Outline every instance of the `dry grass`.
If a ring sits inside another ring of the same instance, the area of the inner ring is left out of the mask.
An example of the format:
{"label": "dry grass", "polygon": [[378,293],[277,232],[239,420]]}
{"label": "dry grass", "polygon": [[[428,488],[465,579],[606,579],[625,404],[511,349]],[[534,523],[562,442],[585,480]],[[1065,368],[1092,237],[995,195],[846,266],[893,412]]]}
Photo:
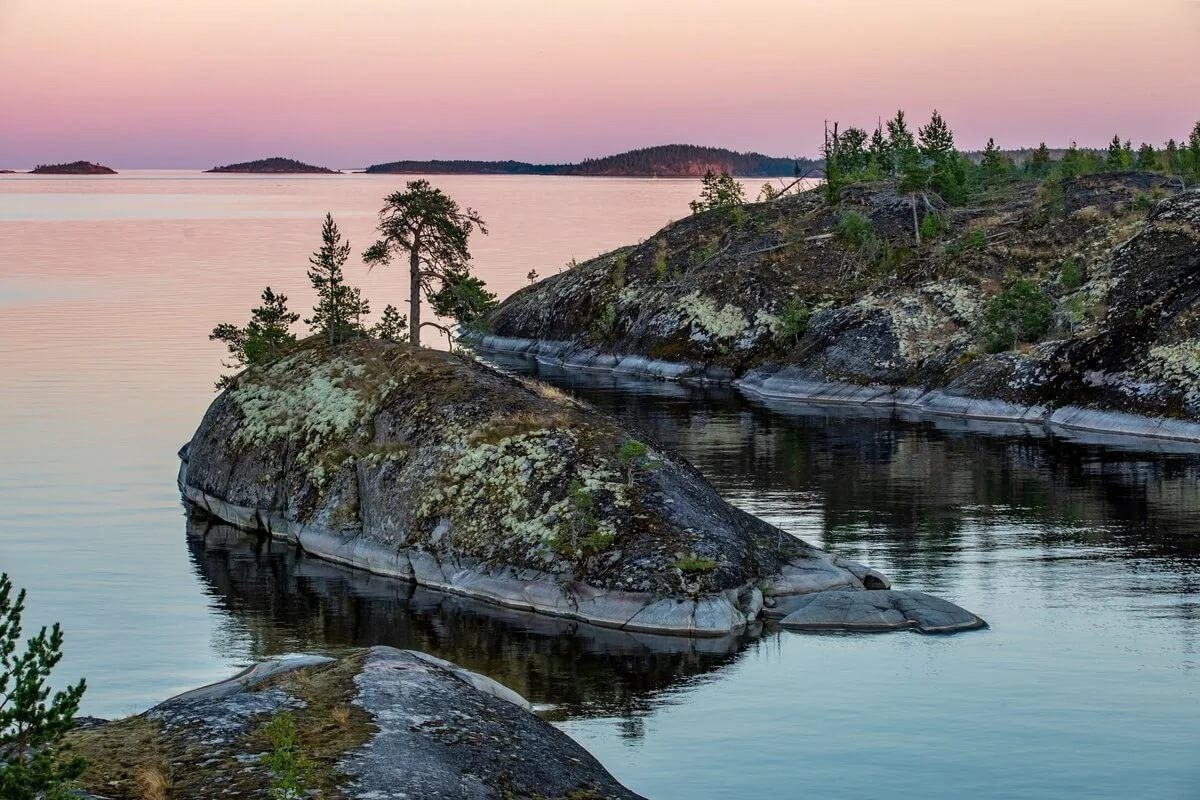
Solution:
{"label": "dry grass", "polygon": [[134,771],[134,781],[138,797],[142,800],[168,800],[173,785],[173,781],[168,768],[162,764],[151,763],[140,766]]}
{"label": "dry grass", "polygon": [[330,711],[330,719],[340,728],[346,728],[350,726],[351,720],[351,711],[349,706],[343,704],[333,707]]}

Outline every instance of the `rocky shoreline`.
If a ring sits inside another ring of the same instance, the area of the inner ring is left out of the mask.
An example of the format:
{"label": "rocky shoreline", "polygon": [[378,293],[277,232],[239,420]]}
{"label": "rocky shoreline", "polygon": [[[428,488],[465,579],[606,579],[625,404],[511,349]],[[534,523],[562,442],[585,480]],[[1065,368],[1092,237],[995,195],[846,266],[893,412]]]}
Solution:
{"label": "rocky shoreline", "polygon": [[[607,253],[516,292],[464,337],[478,352],[522,355],[571,369],[607,371],[670,380],[732,385],[748,396],[777,400],[901,409],[909,413],[1038,426],[1048,430],[1200,443],[1200,192],[1173,189],[1162,176],[1131,171],[1064,180],[1059,199],[1037,185],[1017,184],[975,207],[926,211],[937,239],[914,241],[909,201],[887,184],[849,186],[835,208],[814,191],[730,210],[707,211],[669,225],[644,243]],[[998,324],[1015,326],[997,339]]]}
{"label": "rocky shoreline", "polygon": [[[883,592],[891,588],[885,577],[862,565],[817,549],[727,504],[688,463],[639,441],[608,419],[543,385],[517,381],[462,357],[389,343],[360,341],[328,349],[314,345],[261,370],[244,372],[213,404],[191,442],[181,451],[180,490],[189,506],[223,522],[287,541],[326,560],[509,607],[628,631],[688,636],[727,636],[802,595],[825,592]],[[944,607],[912,592],[902,617],[886,616],[888,627],[940,632],[981,627],[984,621],[960,608],[948,623]],[[838,628],[841,611],[829,605],[824,622]]]}
{"label": "rocky shoreline", "polygon": [[138,715],[115,721],[89,719],[68,737],[73,750],[87,757],[89,765],[81,784],[86,798],[146,798],[147,785],[168,786],[172,796],[259,796],[273,790],[283,770],[272,760],[271,726],[284,714],[293,732],[291,745],[301,759],[294,774],[307,789],[323,796],[457,798],[492,800],[513,797],[612,800],[639,800],[639,796],[619,784],[592,756],[562,732],[533,714],[526,699],[496,681],[424,653],[376,645],[335,659],[322,656],[296,656],[263,661],[226,680],[178,695]]}
{"label": "rocky shoreline", "polygon": [[902,409],[921,415],[1039,426],[1049,431],[1075,431],[1200,444],[1200,423],[1117,411],[1070,406],[1021,405],[1001,400],[955,395],[942,390],[816,381],[788,367],[776,372],[752,370],[739,379],[727,368],[711,365],[656,360],[640,356],[606,354],[568,342],[534,340],[467,333],[462,339],[484,358],[489,354],[504,354],[535,358],[538,362],[567,369],[630,375],[653,379],[733,386],[747,397],[820,404]]}

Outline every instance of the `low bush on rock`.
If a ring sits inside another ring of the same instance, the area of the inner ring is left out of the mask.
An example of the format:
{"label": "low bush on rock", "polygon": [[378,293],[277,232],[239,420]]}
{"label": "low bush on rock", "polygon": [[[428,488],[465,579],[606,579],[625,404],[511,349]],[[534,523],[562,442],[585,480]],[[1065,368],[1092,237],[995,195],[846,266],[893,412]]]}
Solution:
{"label": "low bush on rock", "polygon": [[1047,332],[1052,321],[1054,306],[1053,301],[1037,284],[1025,279],[1016,279],[1008,284],[1003,291],[989,300],[984,311],[981,336],[985,349],[993,353],[1013,348],[1022,342],[1034,342]]}

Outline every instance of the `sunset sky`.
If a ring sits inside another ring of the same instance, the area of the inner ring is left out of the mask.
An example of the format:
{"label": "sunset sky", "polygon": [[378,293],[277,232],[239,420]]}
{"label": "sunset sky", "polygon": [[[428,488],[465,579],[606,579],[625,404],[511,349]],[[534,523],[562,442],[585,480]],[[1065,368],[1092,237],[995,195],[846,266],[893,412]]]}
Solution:
{"label": "sunset sky", "polygon": [[1193,0],[991,0],[897,0],[709,2],[702,0],[425,0],[0,0],[0,167],[84,158],[120,167],[201,167],[277,154],[342,168],[402,158],[508,158],[566,162],[652,144],[687,141],[791,156],[815,154],[825,118],[866,127],[901,105],[919,122],[936,106],[955,128],[960,148],[980,148],[991,135],[1002,146],[1104,144],[1116,133],[1137,143],[1183,137],[1200,115],[1200,3]]}

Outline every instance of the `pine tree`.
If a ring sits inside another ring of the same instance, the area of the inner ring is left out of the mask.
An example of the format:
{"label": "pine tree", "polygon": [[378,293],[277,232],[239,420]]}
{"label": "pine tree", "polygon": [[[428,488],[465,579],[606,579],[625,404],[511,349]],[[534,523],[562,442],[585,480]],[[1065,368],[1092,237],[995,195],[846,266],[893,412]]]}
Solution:
{"label": "pine tree", "polygon": [[1176,141],[1172,137],[1166,144],[1163,158],[1166,171],[1171,175],[1177,175],[1181,172],[1182,160],[1180,154],[1180,150]]}
{"label": "pine tree", "polygon": [[380,321],[371,329],[371,333],[375,338],[392,341],[399,342],[404,340],[408,323],[406,315],[401,315],[394,305],[388,304],[383,311]]}
{"label": "pine tree", "polygon": [[1051,155],[1049,149],[1043,141],[1036,150],[1034,150],[1027,163],[1028,171],[1035,176],[1040,177],[1045,175],[1049,170],[1051,159]]}
{"label": "pine tree", "polygon": [[1126,162],[1126,151],[1118,136],[1115,134],[1108,147],[1107,156],[1105,162],[1105,168],[1112,170],[1121,170],[1128,169],[1129,165]]}
{"label": "pine tree", "polygon": [[867,135],[864,130],[854,127],[848,127],[838,138],[838,163],[846,175],[854,175],[860,173],[867,167],[867,152],[865,148],[867,141]]}
{"label": "pine tree", "polygon": [[966,172],[964,161],[955,150],[953,135],[948,125],[937,110],[933,110],[929,124],[919,129],[920,145],[920,154],[929,161],[928,168],[927,185],[949,203],[954,204],[963,201],[965,194]]}
{"label": "pine tree", "polygon": [[1139,170],[1153,170],[1157,168],[1157,157],[1153,146],[1147,143],[1142,143],[1137,152],[1136,165]]}
{"label": "pine tree", "polygon": [[884,136],[882,123],[880,123],[872,134],[868,152],[872,165],[882,175],[888,175],[894,173],[894,165],[891,159],[891,152],[887,141]]}
{"label": "pine tree", "polygon": [[919,129],[920,143],[920,151],[922,155],[939,165],[946,163],[954,153],[954,144],[953,135],[949,127],[938,111],[934,109],[929,123]]}
{"label": "pine tree", "polygon": [[414,346],[420,344],[422,294],[429,298],[457,276],[468,273],[470,263],[469,240],[473,232],[488,233],[482,219],[473,209],[460,207],[457,202],[423,178],[407,182],[405,191],[389,194],[380,213],[378,230],[382,237],[362,254],[364,263],[385,266],[401,253],[407,255],[409,280],[409,339]]}
{"label": "pine tree", "polygon": [[1190,171],[1193,177],[1200,179],[1200,123],[1198,121],[1189,135],[1187,150],[1187,157],[1189,164]]}
{"label": "pine tree", "polygon": [[1001,181],[1011,176],[1013,165],[1011,158],[999,150],[996,146],[993,139],[989,138],[981,159],[980,167],[987,181],[993,183]]}
{"label": "pine tree", "polygon": [[838,159],[839,151],[838,143],[837,122],[831,131],[827,123],[825,128],[822,152],[825,164],[824,168],[825,176],[824,192],[827,204],[833,206],[840,202],[841,191],[845,184],[844,172]]}
{"label": "pine tree", "polygon": [[[299,314],[288,311],[286,295],[274,293],[270,287],[266,287],[261,295],[262,305],[252,310],[250,322],[244,327],[223,323],[217,325],[209,335],[209,340],[219,340],[226,344],[231,362],[221,362],[225,368],[241,370],[247,367],[272,361],[283,356],[295,345],[296,337],[289,329],[299,318]],[[233,382],[233,376],[222,376],[216,383],[217,388],[224,388]]]}
{"label": "pine tree", "polygon": [[903,162],[907,159],[915,159],[917,152],[915,140],[913,135],[907,126],[903,110],[898,110],[895,118],[887,122],[888,146],[894,160],[892,171],[896,172],[902,168]]}
{"label": "pine tree", "polygon": [[742,185],[733,179],[729,172],[716,173],[711,169],[706,171],[702,181],[702,190],[698,199],[691,201],[689,205],[693,213],[699,213],[720,208],[730,208],[741,205],[744,201],[744,190]]}
{"label": "pine tree", "polygon": [[8,800],[65,800],[74,796],[71,783],[82,775],[85,764],[81,758],[68,756],[62,737],[76,725],[74,719],[86,688],[84,680],[51,695],[46,681],[62,657],[63,634],[57,622],[48,632],[45,627],[25,642],[25,653],[18,654],[26,595],[23,589],[13,599],[11,582],[7,574],[0,574],[0,796]]}
{"label": "pine tree", "polygon": [[343,269],[350,255],[351,247],[349,241],[343,241],[341,234],[331,215],[327,212],[322,228],[322,245],[309,259],[311,266],[307,273],[317,297],[312,317],[303,321],[332,345],[344,340],[361,331],[361,327],[356,318],[364,313],[360,294],[358,290],[345,284]]}

